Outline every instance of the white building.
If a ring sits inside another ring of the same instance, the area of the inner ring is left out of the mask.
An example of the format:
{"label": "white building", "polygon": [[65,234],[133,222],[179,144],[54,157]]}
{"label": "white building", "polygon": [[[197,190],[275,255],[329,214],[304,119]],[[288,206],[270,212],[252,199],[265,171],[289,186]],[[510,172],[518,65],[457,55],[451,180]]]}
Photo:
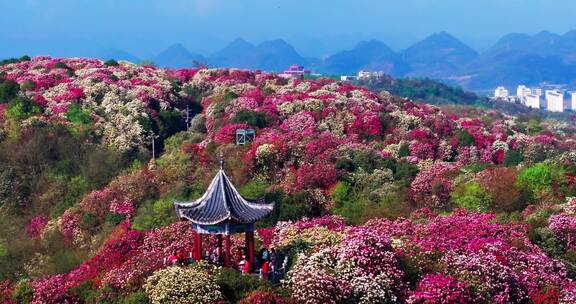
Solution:
{"label": "white building", "polygon": [[342,75],[341,77],[340,75],[340,80],[344,82],[348,82],[356,80],[357,77],[355,76],[350,76]]}
{"label": "white building", "polygon": [[542,89],[540,88],[536,88],[532,90],[532,94],[539,96],[542,96]]}
{"label": "white building", "polygon": [[505,87],[501,86],[499,87],[497,87],[494,94],[494,98],[498,99],[502,98],[506,98],[509,96],[509,92]]}
{"label": "white building", "polygon": [[381,78],[385,76],[385,73],[381,71],[374,72],[366,71],[359,71],[357,77],[358,80],[366,80],[377,79]]}
{"label": "white building", "polygon": [[572,92],[571,95],[571,109],[574,111],[576,111],[576,92]]}
{"label": "white building", "polygon": [[519,99],[521,103],[525,104],[525,99],[528,95],[532,94],[532,90],[524,85],[519,85],[517,88],[517,94],[516,94]]}
{"label": "white building", "polygon": [[525,105],[528,107],[536,109],[540,109],[541,105],[541,99],[540,95],[532,94],[531,94],[525,97]]}
{"label": "white building", "polygon": [[553,112],[563,112],[565,108],[564,98],[564,94],[562,91],[556,90],[546,90],[546,100],[547,110]]}

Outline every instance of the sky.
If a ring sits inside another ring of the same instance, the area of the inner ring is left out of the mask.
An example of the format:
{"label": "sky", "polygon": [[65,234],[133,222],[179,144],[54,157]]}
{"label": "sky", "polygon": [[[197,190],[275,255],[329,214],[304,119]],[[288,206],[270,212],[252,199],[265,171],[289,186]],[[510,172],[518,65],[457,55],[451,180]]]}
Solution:
{"label": "sky", "polygon": [[141,58],[151,58],[174,43],[181,43],[192,52],[207,55],[221,48],[238,36],[256,44],[269,39],[283,39],[294,46],[304,56],[324,57],[343,49],[350,49],[361,40],[378,39],[396,50],[401,50],[435,32],[447,31],[478,51],[486,50],[503,35],[513,32],[533,34],[545,30],[561,34],[576,29],[576,1],[572,0],[0,0],[0,57],[43,54],[58,56],[90,56],[111,48],[122,49]]}

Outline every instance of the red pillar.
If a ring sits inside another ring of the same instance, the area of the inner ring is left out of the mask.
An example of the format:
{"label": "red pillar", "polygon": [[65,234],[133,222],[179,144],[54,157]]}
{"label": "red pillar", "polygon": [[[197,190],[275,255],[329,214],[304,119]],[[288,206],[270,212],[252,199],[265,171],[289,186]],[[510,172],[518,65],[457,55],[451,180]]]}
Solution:
{"label": "red pillar", "polygon": [[198,258],[198,235],[200,234],[196,233],[195,232],[194,239],[194,244],[193,253],[193,257],[196,261]]}
{"label": "red pillar", "polygon": [[225,256],[225,265],[226,269],[229,269],[230,263],[230,235],[226,235],[225,242],[225,251],[226,249]]}
{"label": "red pillar", "polygon": [[248,242],[247,246],[248,250],[248,254],[247,257],[250,264],[252,267],[254,264],[254,233],[252,230],[251,232],[247,232]]}
{"label": "red pillar", "polygon": [[249,232],[245,232],[245,237],[244,252],[243,252],[245,256],[247,261],[250,262],[249,259],[249,242],[250,244],[249,236]]}
{"label": "red pillar", "polygon": [[202,234],[199,234],[198,243],[198,260],[201,260],[202,258]]}
{"label": "red pillar", "polygon": [[196,233],[194,243],[194,259],[197,260],[197,261],[202,259],[202,236],[200,233]]}

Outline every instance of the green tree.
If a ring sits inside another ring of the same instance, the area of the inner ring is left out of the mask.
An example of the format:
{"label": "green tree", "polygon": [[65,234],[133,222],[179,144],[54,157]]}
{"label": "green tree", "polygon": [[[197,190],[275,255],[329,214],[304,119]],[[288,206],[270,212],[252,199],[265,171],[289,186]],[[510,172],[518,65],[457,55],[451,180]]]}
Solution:
{"label": "green tree", "polygon": [[89,125],[91,122],[90,115],[91,111],[88,109],[83,109],[78,105],[74,104],[69,107],[69,108],[66,114],[66,118],[73,123],[83,125]]}
{"label": "green tree", "polygon": [[410,155],[409,144],[407,143],[405,143],[401,145],[398,153],[398,157],[405,157]]}
{"label": "green tree", "polygon": [[119,64],[116,60],[112,59],[110,59],[106,61],[105,60],[104,65],[108,67],[119,66]]}
{"label": "green tree", "polygon": [[509,167],[514,167],[518,165],[523,159],[522,155],[520,151],[516,150],[508,149],[510,150],[506,151],[504,162],[504,166]]}
{"label": "green tree", "polygon": [[19,85],[15,82],[10,80],[6,80],[2,81],[0,78],[0,103],[8,103],[15,98],[16,98],[20,89]]}
{"label": "green tree", "polygon": [[518,183],[521,188],[527,189],[534,195],[538,197],[551,192],[553,184],[559,182],[563,179],[563,171],[560,167],[547,163],[539,163],[535,165],[525,169],[518,175]]}
{"label": "green tree", "polygon": [[240,110],[231,120],[232,123],[245,123],[254,127],[263,128],[272,124],[272,120],[269,116],[268,118],[265,113],[248,110]]}
{"label": "green tree", "polygon": [[347,202],[350,200],[350,187],[347,183],[343,182],[338,182],[334,188],[332,189],[331,194],[332,199],[336,205],[337,208],[342,206]]}
{"label": "green tree", "polygon": [[487,191],[483,189],[479,183],[475,182],[469,182],[464,184],[460,185],[453,191],[452,195],[452,199],[455,204],[459,207],[474,211],[485,212],[489,211],[492,199]]}
{"label": "green tree", "polygon": [[472,146],[475,144],[475,140],[473,136],[466,130],[458,130],[457,135],[458,140],[458,144],[461,146]]}
{"label": "green tree", "polygon": [[536,135],[540,133],[543,129],[539,121],[535,119],[531,119],[530,121],[529,119],[526,129],[527,133],[531,135]]}
{"label": "green tree", "polygon": [[6,116],[11,119],[22,120],[30,117],[36,114],[41,113],[41,108],[28,99],[20,97],[12,101],[6,112]]}
{"label": "green tree", "polygon": [[177,221],[177,219],[174,211],[173,198],[165,198],[157,201],[147,201],[142,204],[138,210],[133,223],[133,228],[140,230],[147,230],[162,227],[168,225]]}
{"label": "green tree", "polygon": [[36,83],[34,81],[30,80],[26,80],[20,87],[22,91],[30,91],[35,89],[36,85]]}

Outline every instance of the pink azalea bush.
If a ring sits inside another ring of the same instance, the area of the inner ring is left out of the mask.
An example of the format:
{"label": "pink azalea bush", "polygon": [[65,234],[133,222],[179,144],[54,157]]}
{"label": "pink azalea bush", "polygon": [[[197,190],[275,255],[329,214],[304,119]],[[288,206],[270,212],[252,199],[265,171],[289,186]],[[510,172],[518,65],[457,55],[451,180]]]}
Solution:
{"label": "pink azalea bush", "polygon": [[351,289],[347,282],[334,276],[322,269],[303,269],[293,273],[291,281],[293,284],[291,285],[292,297],[296,303],[309,304],[333,304],[344,303],[351,297]]}
{"label": "pink azalea bush", "polygon": [[555,237],[563,242],[568,248],[572,249],[576,249],[576,216],[572,215],[564,214],[558,214],[550,217],[549,222],[549,226],[550,230],[554,233]]}
{"label": "pink azalea bush", "polygon": [[27,234],[32,238],[37,238],[41,236],[43,231],[46,226],[48,222],[47,218],[43,216],[37,216],[32,219],[29,224],[27,228]]}
{"label": "pink azalea bush", "polygon": [[[121,293],[140,289],[151,276],[161,277],[165,267],[164,258],[173,251],[191,251],[194,234],[189,223],[180,222],[145,232],[131,230],[129,223],[142,203],[196,180],[202,180],[215,165],[214,151],[228,150],[241,164],[237,179],[243,182],[256,177],[289,195],[299,191],[307,195],[303,204],[318,205],[329,211],[334,204],[329,192],[333,186],[368,168],[345,165],[358,154],[379,156],[381,162],[403,159],[419,169],[415,178],[377,180],[378,186],[407,182],[411,186],[405,203],[426,207],[404,218],[371,220],[362,226],[346,226],[343,218],[333,216],[278,223],[275,227],[257,230],[259,241],[277,248],[298,251],[286,285],[292,292],[293,301],[304,303],[393,303],[407,301],[413,303],[457,303],[479,301],[502,303],[529,301],[531,296],[549,288],[557,290],[560,303],[574,303],[574,285],[564,264],[548,256],[528,239],[528,227],[517,223],[499,223],[495,215],[474,213],[458,210],[447,216],[440,216],[434,212],[450,209],[451,192],[457,184],[456,176],[461,174],[472,164],[498,165],[504,163],[509,150],[519,151],[527,165],[566,152],[562,159],[570,163],[569,151],[575,148],[569,132],[555,134],[552,127],[535,136],[523,134],[514,118],[492,111],[477,110],[461,117],[443,111],[436,107],[395,98],[384,92],[377,94],[364,88],[327,79],[313,80],[285,80],[273,74],[229,69],[191,69],[171,70],[122,62],[112,67],[94,59],[37,57],[29,61],[0,66],[4,78],[18,83],[33,82],[35,87],[26,93],[42,111],[30,121],[56,121],[75,128],[68,114],[77,107],[89,113],[90,129],[107,146],[123,152],[147,147],[150,135],[145,123],[160,118],[163,110],[182,116],[184,104],[200,103],[203,108],[195,138],[169,148],[175,151],[158,160],[159,169],[135,170],[88,194],[77,204],[52,221],[39,217],[31,219],[27,232],[33,239],[56,227],[64,235],[69,245],[92,250],[91,258],[69,272],[31,280],[35,303],[73,303],[78,300],[70,295],[70,289],[89,281],[97,288],[107,287]],[[516,169],[498,167],[469,175],[491,194],[497,213],[518,210],[521,195],[516,186]],[[574,249],[576,202],[548,219],[548,230],[569,249]],[[258,129],[255,142],[245,147],[234,147],[235,131],[250,125],[233,120],[242,108],[266,117],[266,127]],[[107,226],[110,215],[125,219],[103,243],[93,234]],[[249,296],[250,303],[280,302],[274,295],[261,292]],[[207,249],[215,246],[216,238],[206,237],[203,244]],[[232,246],[234,251],[243,245],[241,237],[234,237]],[[6,105],[0,105],[0,120],[4,121]],[[86,218],[93,227],[86,228]]]}

